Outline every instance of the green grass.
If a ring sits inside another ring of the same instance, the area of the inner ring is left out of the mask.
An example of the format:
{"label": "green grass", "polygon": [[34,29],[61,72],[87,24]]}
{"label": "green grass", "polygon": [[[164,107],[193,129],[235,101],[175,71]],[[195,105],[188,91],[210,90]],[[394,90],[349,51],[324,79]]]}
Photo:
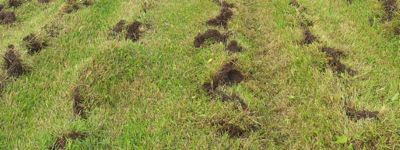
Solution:
{"label": "green grass", "polygon": [[[229,23],[229,29],[232,33],[231,39],[235,39],[246,48],[242,53],[231,54],[225,51],[223,44],[215,44],[199,49],[193,47],[193,39],[200,32],[207,31],[206,21],[219,14],[219,7],[210,0],[96,0],[93,6],[85,7],[71,14],[63,14],[61,10],[66,1],[56,0],[48,4],[40,4],[35,1],[24,3],[20,8],[6,8],[16,12],[17,22],[12,25],[0,25],[0,54],[5,53],[8,44],[15,44],[23,59],[33,70],[7,85],[0,99],[0,149],[46,149],[61,135],[70,131],[80,131],[88,134],[87,139],[68,142],[67,149],[297,149],[350,149],[357,146],[366,149],[400,149],[400,105],[399,101],[400,85],[400,38],[391,32],[391,27],[400,21],[399,16],[392,23],[382,23],[380,19],[384,12],[379,1],[355,0],[350,6],[346,0],[298,1],[308,9],[302,13],[283,0],[230,0],[236,4],[234,19]],[[212,101],[202,87],[223,64],[234,58],[238,60],[237,65],[246,76],[246,80],[238,85],[222,87],[225,92],[238,94],[246,101],[252,113],[236,109],[236,103]],[[38,54],[29,56],[21,38],[31,33],[46,35],[42,27],[50,23],[62,26],[61,35],[49,39],[49,46]],[[137,20],[150,25],[143,37],[136,43],[122,38],[109,38],[110,29],[121,19],[129,21]],[[342,59],[343,63],[358,71],[355,77],[346,75],[338,76],[326,66],[326,56],[318,49],[325,45],[343,50],[348,56]],[[72,109],[72,91],[76,86],[85,87],[82,93],[92,103],[88,119],[80,119],[74,116]],[[217,120],[225,120],[243,128],[256,124],[259,129],[242,138],[231,138],[227,135],[218,135],[219,127],[211,124]],[[357,109],[375,110],[380,112],[379,119],[352,121],[345,115],[345,104],[355,105]],[[299,20],[301,15],[315,23],[311,30],[321,42],[305,46],[297,43],[303,38]],[[142,9],[144,3],[152,4],[145,14]],[[371,16],[375,21],[370,25]]]}

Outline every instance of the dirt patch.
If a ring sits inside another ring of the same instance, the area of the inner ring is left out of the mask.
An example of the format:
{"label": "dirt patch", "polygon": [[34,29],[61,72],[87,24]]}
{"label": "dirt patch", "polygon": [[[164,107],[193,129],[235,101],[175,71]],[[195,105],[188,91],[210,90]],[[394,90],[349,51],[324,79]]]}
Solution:
{"label": "dirt patch", "polygon": [[133,41],[133,42],[138,41],[143,31],[143,27],[141,22],[137,21],[134,21],[134,22],[128,25],[127,28],[126,39],[129,39]]}
{"label": "dirt patch", "polygon": [[239,45],[239,43],[235,40],[234,40],[230,42],[226,48],[228,51],[233,52],[241,52],[243,49],[243,47]]}
{"label": "dirt patch", "polygon": [[328,61],[328,64],[333,71],[334,72],[338,74],[347,73],[352,76],[354,76],[358,72],[350,68],[344,64],[342,63],[340,59],[346,55],[341,51],[333,48],[326,47],[322,47],[324,48],[321,48],[321,51],[325,53],[327,57]]}
{"label": "dirt patch", "polygon": [[21,6],[23,2],[21,1],[23,0],[10,0],[8,1],[9,7],[14,7],[15,8]]}
{"label": "dirt patch", "polygon": [[76,116],[79,116],[83,118],[86,118],[87,115],[86,114],[85,106],[84,102],[84,98],[81,93],[81,89],[79,87],[75,87],[72,94],[73,102],[73,111]]}
{"label": "dirt patch", "polygon": [[125,27],[125,26],[127,22],[126,20],[121,20],[113,27],[112,32],[118,34],[116,33],[121,33]]}
{"label": "dirt patch", "polygon": [[309,28],[305,28],[303,34],[304,38],[302,42],[300,42],[304,45],[311,44],[317,41],[318,39],[319,38],[312,34],[312,33]]}
{"label": "dirt patch", "polygon": [[219,85],[228,85],[235,84],[239,83],[243,81],[245,77],[244,76],[237,68],[236,70],[235,61],[231,61],[223,66],[221,70],[216,73],[213,77],[212,81],[210,82],[208,82],[203,85],[204,89],[210,93],[217,89]]}
{"label": "dirt patch", "polygon": [[218,126],[219,128],[218,127],[217,133],[222,136],[222,135],[226,134],[229,135],[230,138],[244,138],[248,136],[249,136],[250,133],[258,130],[259,128],[259,126],[255,124],[249,123],[243,123],[243,125],[241,126],[235,123],[232,123],[225,119],[218,119],[220,120],[216,120],[211,123],[214,126]]}
{"label": "dirt patch", "polygon": [[28,50],[28,54],[32,55],[39,52],[48,45],[47,44],[47,43],[41,40],[38,36],[34,34],[31,34],[22,39],[25,43]]}
{"label": "dirt patch", "polygon": [[199,34],[195,37],[194,44],[195,47],[198,48],[202,46],[206,41],[211,41],[213,43],[217,42],[221,42],[226,43],[228,36],[227,34],[221,34],[218,30],[212,29],[208,29],[205,33]]}
{"label": "dirt patch", "polygon": [[49,0],[38,0],[39,3],[49,3],[51,1]]}
{"label": "dirt patch", "polygon": [[29,68],[24,64],[23,63],[21,57],[20,59],[20,55],[13,45],[9,45],[7,51],[3,57],[4,62],[3,65],[4,71],[5,69],[8,75],[9,76],[14,77],[18,77],[28,72],[29,72]]}
{"label": "dirt patch", "polygon": [[11,12],[4,11],[0,12],[0,23],[3,24],[10,24],[15,22],[16,20],[16,16],[14,12]]}
{"label": "dirt patch", "polygon": [[67,2],[68,3],[64,5],[62,9],[63,12],[66,13],[71,13],[76,11],[80,9],[80,7],[78,3],[75,1],[71,0]]}
{"label": "dirt patch", "polygon": [[0,12],[4,9],[4,5],[2,4],[0,4]]}
{"label": "dirt patch", "polygon": [[352,120],[357,121],[363,119],[378,119],[379,112],[378,111],[374,111],[362,110],[360,111],[353,108],[347,107],[346,110],[346,115]]}
{"label": "dirt patch", "polygon": [[49,150],[61,150],[65,149],[65,148],[67,144],[68,140],[84,140],[87,136],[87,134],[79,132],[74,132],[76,131],[68,133],[61,135],[63,136],[58,137],[53,145],[49,147]]}
{"label": "dirt patch", "polygon": [[218,16],[207,21],[207,24],[213,26],[221,26],[225,28],[229,27],[228,26],[228,23],[231,18],[232,20],[233,12],[229,7],[222,7],[220,11],[220,14]]}
{"label": "dirt patch", "polygon": [[288,4],[297,8],[301,7],[300,6],[299,2],[296,0],[290,0],[292,1]]}
{"label": "dirt patch", "polygon": [[83,5],[88,6],[90,6],[94,4],[94,0],[85,0],[84,2],[83,0]]}
{"label": "dirt patch", "polygon": [[385,11],[385,15],[384,19],[387,21],[389,21],[393,20],[394,16],[395,16],[397,11],[398,11],[398,7],[397,2],[396,0],[380,0],[382,3]]}

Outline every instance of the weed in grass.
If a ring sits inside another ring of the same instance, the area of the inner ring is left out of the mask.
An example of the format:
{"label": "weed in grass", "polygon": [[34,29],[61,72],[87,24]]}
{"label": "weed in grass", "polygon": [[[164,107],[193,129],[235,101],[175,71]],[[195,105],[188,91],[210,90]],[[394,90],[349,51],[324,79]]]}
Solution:
{"label": "weed in grass", "polygon": [[138,21],[134,21],[134,22],[128,25],[127,28],[126,39],[129,39],[133,41],[133,42],[138,41],[141,35],[141,34],[143,31],[142,23]]}
{"label": "weed in grass", "polygon": [[374,111],[362,110],[361,111],[357,110],[354,108],[347,107],[346,110],[346,115],[352,120],[357,121],[363,119],[377,119],[378,117],[379,112],[378,111]]}
{"label": "weed in grass", "polygon": [[65,149],[65,148],[67,144],[68,140],[84,140],[87,136],[87,134],[79,132],[74,131],[69,133],[64,134],[56,139],[56,140],[53,145],[49,147],[49,150],[61,150]]}
{"label": "weed in grass", "polygon": [[305,28],[303,34],[304,38],[302,42],[303,45],[311,44],[318,40],[318,39],[319,38],[312,34],[312,33],[309,28]]}
{"label": "weed in grass", "polygon": [[233,12],[229,7],[222,7],[220,11],[220,14],[216,17],[209,20],[207,22],[208,25],[217,26],[221,26],[225,28],[229,27],[228,26],[228,23],[231,18],[232,20]]}
{"label": "weed in grass", "polygon": [[211,41],[213,43],[217,42],[221,42],[226,43],[228,36],[227,34],[221,34],[218,30],[212,29],[208,29],[205,33],[199,34],[195,37],[194,44],[195,47],[198,48],[202,46],[207,40]]}
{"label": "weed in grass", "polygon": [[226,49],[231,52],[241,52],[243,48],[244,47],[240,46],[236,40],[232,40],[234,41],[231,41],[228,45]]}
{"label": "weed in grass", "polygon": [[385,12],[385,17],[384,17],[386,21],[390,21],[393,20],[394,16],[395,16],[397,11],[398,11],[398,7],[397,2],[396,0],[380,0],[383,4],[383,5]]}
{"label": "weed in grass", "polygon": [[2,11],[0,13],[0,23],[3,24],[10,24],[15,22],[16,20],[16,16],[14,12]]}
{"label": "weed in grass", "polygon": [[7,51],[3,57],[4,62],[3,67],[5,71],[6,69],[7,74],[12,77],[18,77],[28,72],[29,68],[25,65],[24,65],[20,57],[20,55],[13,45],[9,45]]}
{"label": "weed in grass", "polygon": [[41,40],[38,36],[34,34],[31,34],[23,38],[23,40],[25,43],[28,50],[28,54],[32,55],[39,52],[48,45],[47,44],[47,43]]}
{"label": "weed in grass", "polygon": [[8,0],[9,7],[14,7],[15,8],[21,6],[23,2],[21,1],[23,0]]}

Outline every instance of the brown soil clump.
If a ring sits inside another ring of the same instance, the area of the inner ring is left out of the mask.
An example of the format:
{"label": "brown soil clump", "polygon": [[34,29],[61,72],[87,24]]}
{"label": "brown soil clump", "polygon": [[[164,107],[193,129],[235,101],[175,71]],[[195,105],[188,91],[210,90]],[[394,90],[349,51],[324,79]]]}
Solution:
{"label": "brown soil clump", "polygon": [[355,121],[357,121],[363,119],[377,119],[378,117],[379,112],[377,111],[373,111],[363,110],[359,111],[353,108],[346,108],[346,115],[351,119]]}
{"label": "brown soil clump", "polygon": [[4,71],[5,69],[8,75],[9,76],[14,77],[18,77],[28,72],[29,68],[25,65],[24,65],[21,59],[19,54],[15,48],[14,45],[9,45],[7,51],[3,57],[4,62],[3,65]]}
{"label": "brown soil clump", "polygon": [[26,44],[27,49],[28,47],[28,54],[32,55],[39,52],[48,45],[47,44],[47,43],[43,41],[41,41],[35,34],[31,34],[22,39]]}
{"label": "brown soil clump", "polygon": [[300,5],[297,0],[291,0],[290,4],[289,2],[290,5],[295,7],[298,8],[300,7]]}
{"label": "brown soil clump", "polygon": [[228,45],[226,49],[231,52],[241,52],[243,48],[244,47],[240,46],[236,40],[232,40],[234,41],[231,41]]}
{"label": "brown soil clump", "polygon": [[243,123],[246,124],[242,127],[236,124],[232,123],[231,123],[225,119],[219,119],[221,120],[217,120],[211,123],[214,126],[219,126],[219,128],[216,132],[220,135],[228,134],[230,138],[244,138],[248,136],[249,136],[250,133],[255,131],[259,129],[259,126],[255,124],[249,123]]}
{"label": "brown soil clump", "polygon": [[49,0],[38,0],[39,3],[49,3],[51,1]]}
{"label": "brown soil clump", "polygon": [[15,22],[16,20],[16,16],[14,12],[11,12],[4,11],[0,12],[0,23],[3,24],[10,24]]}
{"label": "brown soil clump", "polygon": [[14,7],[14,8],[18,7],[22,5],[22,0],[9,0],[8,3],[10,7]]}
{"label": "brown soil clump", "polygon": [[77,116],[79,116],[83,118],[86,118],[86,111],[84,98],[82,94],[81,93],[81,89],[79,87],[75,87],[74,92],[73,90],[72,97],[74,102],[72,106],[74,113]]}
{"label": "brown soil clump", "polygon": [[133,41],[133,42],[138,41],[140,37],[143,30],[142,27],[142,23],[138,21],[134,21],[134,22],[128,25],[127,28],[126,39],[129,39]]}
{"label": "brown soil clump", "polygon": [[126,20],[121,20],[113,27],[112,32],[117,33],[121,33],[125,27],[125,26],[127,22]]}
{"label": "brown soil clump", "polygon": [[207,21],[208,26],[209,25],[216,26],[221,26],[225,28],[229,27],[228,26],[228,23],[231,18],[232,20],[233,12],[229,7],[224,7],[220,10],[220,14],[216,17]]}
{"label": "brown soil clump", "polygon": [[4,9],[4,5],[2,4],[0,4],[0,12]]}
{"label": "brown soil clump", "polygon": [[391,21],[395,17],[397,10],[398,12],[398,8],[397,1],[395,0],[380,0],[383,4],[384,9],[386,14],[385,15],[385,20],[387,21]]}
{"label": "brown soil clump", "polygon": [[304,38],[302,42],[303,45],[311,44],[318,40],[318,39],[319,38],[312,34],[312,32],[307,28],[306,28],[303,33]]}
{"label": "brown soil clump", "polygon": [[61,150],[65,149],[65,148],[67,144],[68,140],[84,140],[87,136],[87,134],[79,132],[72,132],[65,134],[57,138],[54,144],[50,147],[49,146],[49,150]]}
{"label": "brown soil clump", "polygon": [[76,116],[79,116],[83,118],[86,118],[86,112],[85,108],[84,99],[82,95],[81,96],[81,91],[79,87],[75,87],[75,88],[72,95],[73,99],[73,111]]}
{"label": "brown soil clump", "polygon": [[332,68],[333,72],[337,73],[338,74],[346,73],[346,71],[349,75],[354,76],[357,72],[354,70],[348,67],[340,61],[341,58],[345,56],[343,52],[342,51],[327,47],[323,47],[322,49],[321,47],[321,51],[325,53],[327,56],[328,61],[328,65]]}
{"label": "brown soil clump", "polygon": [[86,6],[90,6],[94,4],[94,0],[86,0],[82,3]]}
{"label": "brown soil clump", "polygon": [[243,81],[245,77],[244,76],[240,71],[236,69],[235,62],[236,61],[232,61],[227,64],[224,65],[220,71],[213,76],[212,82],[208,82],[203,85],[206,91],[211,92],[211,93],[215,90],[216,90],[218,86],[226,84],[228,85],[235,84],[239,83]]}
{"label": "brown soil clump", "polygon": [[78,3],[75,1],[71,0],[67,2],[62,9],[63,12],[66,13],[71,13],[76,11],[80,9],[80,7]]}
{"label": "brown soil clump", "polygon": [[208,29],[205,33],[201,34],[198,34],[195,38],[194,42],[194,46],[197,48],[201,47],[207,40],[209,40],[213,43],[217,42],[221,42],[226,43],[228,36],[229,35],[221,34],[218,30],[212,29]]}

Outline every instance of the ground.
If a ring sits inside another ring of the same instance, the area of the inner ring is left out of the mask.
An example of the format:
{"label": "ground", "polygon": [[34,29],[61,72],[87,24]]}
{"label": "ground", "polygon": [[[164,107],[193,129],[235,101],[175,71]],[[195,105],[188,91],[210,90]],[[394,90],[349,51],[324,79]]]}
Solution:
{"label": "ground", "polygon": [[60,0],[20,0],[21,4],[7,0],[0,0],[0,4],[4,4],[0,14],[0,52],[2,56],[0,75],[0,149],[213,149],[400,149],[400,26],[399,3],[394,0],[316,0],[228,0],[224,2],[216,0],[93,0],[70,1]]}

